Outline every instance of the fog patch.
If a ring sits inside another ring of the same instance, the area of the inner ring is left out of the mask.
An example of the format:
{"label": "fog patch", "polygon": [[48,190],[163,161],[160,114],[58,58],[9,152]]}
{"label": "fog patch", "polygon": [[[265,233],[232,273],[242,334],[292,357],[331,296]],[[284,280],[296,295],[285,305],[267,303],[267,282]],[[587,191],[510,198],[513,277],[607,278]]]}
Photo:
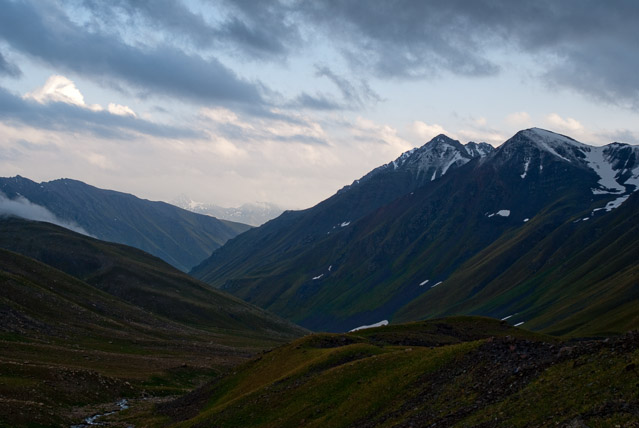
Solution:
{"label": "fog patch", "polygon": [[48,222],[84,235],[92,236],[80,226],[72,222],[59,219],[45,207],[33,203],[21,196],[14,199],[10,199],[0,192],[0,218],[13,216],[36,221]]}

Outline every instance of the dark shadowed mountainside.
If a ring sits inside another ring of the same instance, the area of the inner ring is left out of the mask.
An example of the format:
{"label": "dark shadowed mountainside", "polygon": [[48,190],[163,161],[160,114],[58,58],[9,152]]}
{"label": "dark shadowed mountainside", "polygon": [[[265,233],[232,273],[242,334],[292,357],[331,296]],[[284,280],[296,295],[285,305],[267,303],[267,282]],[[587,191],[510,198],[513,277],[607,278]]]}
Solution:
{"label": "dark shadowed mountainside", "polygon": [[129,194],[97,188],[75,180],[63,179],[40,183],[35,182],[23,177],[18,176],[9,178],[0,178],[0,192],[4,193],[8,199],[22,201],[24,197],[32,204],[43,207],[65,224],[77,225],[89,234],[102,240],[120,243],[138,248],[161,258],[181,270],[187,271],[207,257],[229,239],[249,229],[248,225],[228,221],[224,221],[208,216],[193,213],[162,202],[155,202],[141,199]]}

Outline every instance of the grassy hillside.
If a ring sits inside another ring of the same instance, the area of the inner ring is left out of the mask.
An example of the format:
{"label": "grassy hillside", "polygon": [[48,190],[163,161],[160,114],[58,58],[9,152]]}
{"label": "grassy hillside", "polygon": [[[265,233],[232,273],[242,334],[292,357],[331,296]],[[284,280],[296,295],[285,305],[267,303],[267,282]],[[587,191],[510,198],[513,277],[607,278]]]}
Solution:
{"label": "grassy hillside", "polygon": [[487,427],[571,426],[627,426],[639,416],[636,387],[639,377],[635,368],[639,360],[639,336],[635,334],[612,340],[568,343],[508,326],[491,319],[463,317],[384,327],[347,334],[325,334],[308,336],[259,356],[228,374],[182,398],[145,410],[134,409],[117,414],[116,419],[150,427],[342,427],[478,426]]}
{"label": "grassy hillside", "polygon": [[565,221],[551,211],[544,213],[521,228],[506,235],[465,263],[439,287],[430,291],[406,306],[396,314],[395,321],[441,316],[458,313],[479,313],[500,318],[511,315],[507,322],[514,324],[522,321],[527,328],[558,334],[577,336],[614,334],[639,327],[639,256],[637,247],[639,240],[639,194],[634,192],[622,206],[605,215],[596,215],[586,221],[582,219],[590,215],[590,210],[570,217]]}
{"label": "grassy hillside", "polygon": [[304,334],[304,330],[233,297],[217,291],[192,279],[160,260],[138,250],[85,237],[53,225],[14,219],[0,220],[0,245],[28,253],[59,268],[7,250],[0,250],[0,426],[67,426],[99,411],[104,404],[111,405],[121,398],[135,398],[182,394],[255,354]]}
{"label": "grassy hillside", "polygon": [[97,288],[156,315],[195,327],[224,332],[235,332],[257,336],[282,334],[287,339],[303,330],[243,301],[200,282],[177,270],[163,261],[140,250],[122,245],[110,243],[87,237],[47,223],[8,218],[0,221],[0,247],[33,258],[71,275]]}
{"label": "grassy hillside", "polygon": [[34,204],[44,207],[62,221],[79,226],[93,236],[105,241],[116,242],[141,249],[162,259],[181,270],[187,271],[210,255],[213,250],[220,247],[228,240],[249,229],[248,225],[217,219],[209,216],[193,213],[165,203],[145,200],[129,194],[97,188],[76,180],[63,179],[40,183],[36,183],[23,177],[18,176],[9,178],[0,178],[0,191],[11,199],[24,197]]}

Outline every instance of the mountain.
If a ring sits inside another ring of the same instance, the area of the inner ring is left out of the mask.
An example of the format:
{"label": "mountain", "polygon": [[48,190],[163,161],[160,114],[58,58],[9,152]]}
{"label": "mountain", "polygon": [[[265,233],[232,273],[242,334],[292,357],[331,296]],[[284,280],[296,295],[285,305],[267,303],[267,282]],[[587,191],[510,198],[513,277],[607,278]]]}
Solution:
{"label": "mountain", "polygon": [[277,218],[230,241],[221,251],[217,251],[208,259],[191,271],[193,275],[220,288],[230,277],[241,277],[250,270],[257,270],[297,255],[311,245],[322,240],[327,236],[348,228],[350,224],[402,195],[407,194],[470,161],[485,155],[494,149],[486,143],[464,145],[441,134],[422,147],[405,153],[395,160],[372,171],[365,176],[340,190],[335,195],[313,207],[302,211],[287,211]]}
{"label": "mountain", "polygon": [[176,269],[160,259],[142,251],[128,246],[98,240],[47,223],[30,221],[17,218],[0,219],[0,247],[39,261],[83,281],[91,286],[166,319],[214,331],[238,331],[244,334],[269,336],[281,331],[285,336],[303,332],[303,330],[239,299],[214,289]]}
{"label": "mountain", "polygon": [[190,211],[215,217],[219,219],[227,220],[255,226],[259,226],[272,219],[280,215],[284,210],[274,204],[265,202],[244,204],[239,207],[233,208],[227,208],[216,205],[193,201],[187,194],[182,194],[170,202],[171,204]]}
{"label": "mountain", "polygon": [[[0,380],[0,426],[68,426],[95,412],[97,403],[114,403],[124,398],[153,397],[183,393],[261,351],[303,335],[306,331],[258,308],[197,281],[157,258],[134,248],[97,240],[48,223],[9,218],[0,220]],[[73,408],[89,405],[86,410]]]}
{"label": "mountain", "polygon": [[385,320],[394,322],[457,314],[487,315],[562,334],[599,334],[621,332],[639,325],[639,319],[630,308],[638,302],[637,207],[639,176],[639,147],[616,143],[594,148],[550,131],[535,128],[521,131],[498,148],[470,158],[470,152],[443,135],[381,167],[309,210],[287,213],[230,241],[192,271],[197,277],[313,330],[344,331]]}
{"label": "mountain", "polygon": [[133,420],[124,415],[116,421],[145,426],[192,427],[214,426],[219,427],[421,427],[430,426],[453,427],[538,427],[633,426],[639,414],[636,402],[636,353],[639,337],[636,332],[608,340],[565,342],[508,326],[495,320],[477,317],[457,317],[365,330],[347,334],[318,334],[305,337],[261,355],[229,373],[174,401],[162,404]]}
{"label": "mountain", "polygon": [[[23,216],[28,216],[32,211],[44,212],[49,215],[41,220],[56,222],[48,217],[58,220],[60,224],[81,230],[102,240],[120,243],[141,249],[159,257],[181,270],[187,271],[210,255],[213,250],[219,247],[229,239],[249,229],[248,225],[219,220],[208,216],[195,214],[162,202],[156,202],[140,199],[132,195],[109,190],[100,189],[75,180],[63,179],[40,183],[36,183],[20,176],[8,178],[0,178],[0,192],[15,203],[23,205]],[[6,199],[0,208],[7,203]]]}

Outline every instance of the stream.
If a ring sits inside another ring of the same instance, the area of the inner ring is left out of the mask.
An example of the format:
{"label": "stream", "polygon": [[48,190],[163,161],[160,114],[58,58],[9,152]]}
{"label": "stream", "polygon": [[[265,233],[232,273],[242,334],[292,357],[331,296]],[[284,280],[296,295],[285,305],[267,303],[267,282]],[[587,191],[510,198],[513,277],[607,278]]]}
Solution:
{"label": "stream", "polygon": [[102,417],[114,414],[121,411],[128,409],[129,407],[127,399],[120,399],[116,404],[120,409],[108,412],[91,416],[84,419],[83,423],[75,425],[71,425],[70,428],[83,428],[101,425],[104,424],[98,421]]}

